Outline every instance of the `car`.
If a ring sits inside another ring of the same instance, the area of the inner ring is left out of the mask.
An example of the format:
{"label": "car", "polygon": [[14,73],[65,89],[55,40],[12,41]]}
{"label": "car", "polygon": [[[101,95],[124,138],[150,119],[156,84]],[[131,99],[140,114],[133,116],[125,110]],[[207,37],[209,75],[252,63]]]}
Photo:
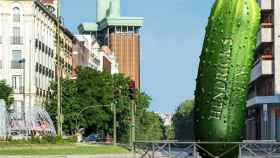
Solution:
{"label": "car", "polygon": [[83,140],[85,142],[96,143],[98,139],[98,135],[96,134],[92,134],[88,136]]}

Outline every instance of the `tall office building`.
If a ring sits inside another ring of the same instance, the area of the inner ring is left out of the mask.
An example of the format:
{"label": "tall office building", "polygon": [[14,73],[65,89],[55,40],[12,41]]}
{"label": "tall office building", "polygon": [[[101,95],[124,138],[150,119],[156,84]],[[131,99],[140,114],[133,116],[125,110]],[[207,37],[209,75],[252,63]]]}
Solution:
{"label": "tall office building", "polygon": [[246,131],[247,139],[256,140],[280,140],[280,71],[280,4],[280,0],[258,0],[261,8],[261,23],[259,31],[257,37],[257,46],[254,58],[253,66],[251,74],[251,78],[247,104],[247,119],[246,121],[247,129]]}
{"label": "tall office building", "polygon": [[97,0],[97,23],[82,23],[79,27],[79,32],[82,34],[90,34],[95,35],[101,45],[107,45],[114,53],[113,55],[117,57],[118,68],[119,72],[130,78],[135,81],[138,88],[140,87],[140,38],[139,29],[143,26],[144,18],[138,17],[122,17],[120,14],[120,0]]}

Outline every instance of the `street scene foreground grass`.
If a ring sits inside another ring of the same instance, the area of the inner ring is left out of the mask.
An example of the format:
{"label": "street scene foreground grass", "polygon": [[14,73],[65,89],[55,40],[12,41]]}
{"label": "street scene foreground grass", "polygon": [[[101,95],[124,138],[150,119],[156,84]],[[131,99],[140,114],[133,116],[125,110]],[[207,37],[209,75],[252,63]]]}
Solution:
{"label": "street scene foreground grass", "polygon": [[98,145],[100,144],[92,145],[85,145],[77,144],[61,145],[39,144],[35,144],[7,145],[1,145],[0,143],[0,155],[86,155],[107,154],[121,154],[130,152],[126,149],[122,147],[109,145]]}

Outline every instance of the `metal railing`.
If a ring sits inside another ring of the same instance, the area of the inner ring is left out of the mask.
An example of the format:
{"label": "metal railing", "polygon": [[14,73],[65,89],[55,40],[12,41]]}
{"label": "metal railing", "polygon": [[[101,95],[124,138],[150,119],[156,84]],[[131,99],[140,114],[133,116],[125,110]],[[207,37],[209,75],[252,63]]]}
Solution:
{"label": "metal railing", "polygon": [[15,61],[11,61],[11,68],[14,69],[24,69],[24,63],[21,63],[18,61],[13,60]]}
{"label": "metal railing", "polygon": [[11,44],[16,45],[22,45],[23,43],[23,37],[21,36],[12,36],[11,39]]}
{"label": "metal railing", "polygon": [[[141,158],[201,158],[202,152],[206,157],[213,158],[225,158],[232,157],[233,151],[237,158],[280,158],[280,142],[264,141],[237,142],[187,142],[165,141],[139,141],[134,143],[134,150],[136,153],[141,155]],[[226,146],[223,151],[218,154],[208,151],[206,146],[208,146],[211,145],[219,147]]]}
{"label": "metal railing", "polygon": [[14,88],[14,93],[17,94],[23,94],[24,92],[24,86],[20,86],[16,88]]}

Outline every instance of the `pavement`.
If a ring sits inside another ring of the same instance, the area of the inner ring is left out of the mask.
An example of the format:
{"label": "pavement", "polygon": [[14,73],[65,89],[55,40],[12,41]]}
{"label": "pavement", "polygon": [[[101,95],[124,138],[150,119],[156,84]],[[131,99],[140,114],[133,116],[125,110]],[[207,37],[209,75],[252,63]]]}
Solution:
{"label": "pavement", "polygon": [[60,155],[54,156],[56,155],[50,156],[4,156],[6,155],[0,156],[0,158],[140,158],[140,155],[128,154],[103,154],[101,155],[72,155],[58,156]]}

